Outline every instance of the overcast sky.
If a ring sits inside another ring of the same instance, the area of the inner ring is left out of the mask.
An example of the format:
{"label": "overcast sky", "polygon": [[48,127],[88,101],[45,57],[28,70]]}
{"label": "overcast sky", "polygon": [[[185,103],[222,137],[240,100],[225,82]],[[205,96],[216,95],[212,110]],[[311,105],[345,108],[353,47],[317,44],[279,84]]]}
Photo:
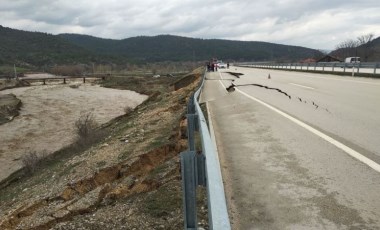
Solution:
{"label": "overcast sky", "polygon": [[233,1],[225,0],[0,0],[0,25],[23,30],[45,32],[54,34],[65,33],[75,33],[92,35],[97,37],[119,39],[142,35],[152,36],[162,34],[168,34],[199,38],[213,38],[250,41],[264,41],[290,45],[295,45],[319,49],[334,49],[337,44],[348,39],[371,33],[376,37],[380,36],[380,0],[344,0],[237,0]]}

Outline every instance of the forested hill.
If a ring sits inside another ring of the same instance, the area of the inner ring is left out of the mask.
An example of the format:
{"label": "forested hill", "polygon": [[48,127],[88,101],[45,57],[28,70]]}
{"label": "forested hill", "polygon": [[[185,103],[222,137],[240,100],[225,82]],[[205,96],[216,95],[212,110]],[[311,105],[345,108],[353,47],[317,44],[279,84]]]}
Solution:
{"label": "forested hill", "polygon": [[66,63],[70,63],[87,62],[96,57],[97,55],[86,49],[75,45],[60,37],[49,34],[37,32],[29,32],[7,28],[0,25],[0,64],[29,64],[38,66],[55,64]]}
{"label": "forested hill", "polygon": [[118,55],[132,59],[151,62],[162,61],[178,61],[207,60],[213,57],[225,60],[246,61],[258,61],[273,60],[296,61],[310,57],[321,56],[320,52],[316,50],[302,47],[282,45],[264,42],[252,42],[210,39],[199,39],[167,35],[161,35],[152,37],[142,36],[129,38],[121,40],[103,39],[85,35],[71,34],[62,34],[58,36],[66,39],[74,44],[99,53],[101,54]]}
{"label": "forested hill", "polygon": [[297,61],[305,58],[319,56],[321,52],[311,49],[302,47],[282,45],[264,42],[253,42],[236,41],[213,39],[198,39],[167,35],[162,35],[151,37],[142,36],[129,38],[121,40],[106,39],[98,38],[86,35],[68,34],[53,35],[45,33],[17,30],[0,26],[0,65],[9,64],[41,66],[59,64],[94,63],[105,62],[109,63],[142,62],[181,61],[203,61],[215,58],[232,61],[264,61],[268,60],[289,61]]}

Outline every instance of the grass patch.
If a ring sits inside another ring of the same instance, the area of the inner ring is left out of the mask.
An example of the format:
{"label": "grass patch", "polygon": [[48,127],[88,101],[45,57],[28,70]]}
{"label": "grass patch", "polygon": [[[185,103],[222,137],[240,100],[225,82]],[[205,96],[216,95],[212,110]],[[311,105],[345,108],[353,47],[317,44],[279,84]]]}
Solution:
{"label": "grass patch", "polygon": [[[12,76],[14,76],[14,66],[6,65],[0,65],[0,74],[8,74]],[[21,67],[17,67],[16,65],[16,71],[19,75],[19,73],[24,73],[28,71],[30,71],[30,69],[25,68]]]}
{"label": "grass patch", "polygon": [[106,165],[106,161],[99,161],[101,162],[97,162],[96,164],[98,168],[104,167]]}
{"label": "grass patch", "polygon": [[181,208],[182,204],[182,194],[178,186],[174,186],[170,183],[160,187],[159,189],[148,194],[142,203],[143,205],[143,212],[153,217],[157,218],[169,215],[171,213]]}
{"label": "grass patch", "polygon": [[159,147],[162,146],[167,143],[167,139],[166,141],[165,137],[159,137],[155,139],[151,142],[150,147],[150,148],[154,149]]}
{"label": "grass patch", "polygon": [[78,162],[77,162],[73,164],[69,165],[62,170],[59,174],[60,177],[66,175],[71,174],[69,173],[73,172],[74,167],[75,168],[83,162],[84,161],[80,161]]}

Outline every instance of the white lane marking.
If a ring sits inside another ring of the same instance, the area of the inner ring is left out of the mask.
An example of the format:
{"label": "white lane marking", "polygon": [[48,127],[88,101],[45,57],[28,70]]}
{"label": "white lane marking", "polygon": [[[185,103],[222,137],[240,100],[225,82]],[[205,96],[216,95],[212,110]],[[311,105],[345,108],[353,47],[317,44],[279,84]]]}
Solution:
{"label": "white lane marking", "polygon": [[[356,159],[367,165],[373,169],[378,172],[380,172],[380,166],[379,164],[364,156],[358,152],[352,149],[338,141],[327,135],[306,124],[303,122],[276,108],[256,98],[236,88],[235,89],[236,91],[253,100],[261,104],[274,111],[295,123],[300,126],[311,132],[337,147]],[[223,78],[221,74],[220,75],[220,76],[223,81]]]}
{"label": "white lane marking", "polygon": [[222,76],[221,72],[218,71],[218,72],[220,76],[221,80],[218,81],[222,84],[222,85],[225,89],[226,87],[222,81],[223,80],[224,80]]}
{"label": "white lane marking", "polygon": [[316,88],[311,87],[298,84],[294,83],[290,83],[288,84],[294,85],[300,87],[306,88],[309,89],[313,89],[313,90]]}
{"label": "white lane marking", "polygon": [[223,78],[220,72],[218,72],[220,76],[221,80],[218,81],[222,84],[222,85],[225,90],[226,88],[226,87],[222,81],[220,81],[224,79]]}

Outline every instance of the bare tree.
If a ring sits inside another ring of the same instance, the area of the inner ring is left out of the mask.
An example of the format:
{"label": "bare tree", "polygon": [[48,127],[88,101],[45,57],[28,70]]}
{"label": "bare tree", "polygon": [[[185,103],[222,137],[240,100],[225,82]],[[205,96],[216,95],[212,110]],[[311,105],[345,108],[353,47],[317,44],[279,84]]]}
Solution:
{"label": "bare tree", "polygon": [[367,61],[368,57],[373,53],[373,50],[371,46],[371,42],[374,38],[374,34],[370,33],[365,35],[359,36],[356,40],[350,39],[349,39],[340,43],[336,46],[335,55],[343,57],[354,56],[360,56],[365,60],[363,61]]}
{"label": "bare tree", "polygon": [[336,48],[337,56],[345,57],[350,56],[355,56],[356,50],[357,45],[358,45],[357,41],[352,39],[348,39],[348,40],[342,42],[337,45]]}
{"label": "bare tree", "polygon": [[368,44],[369,43],[373,40],[374,36],[374,34],[370,33],[365,35],[360,36],[357,38],[358,44],[359,46]]}
{"label": "bare tree", "polygon": [[374,36],[374,34],[370,33],[365,35],[360,36],[357,38],[358,46],[358,50],[361,56],[363,57],[364,61],[367,61],[369,57],[374,51],[372,47],[371,46],[371,41],[373,40]]}

